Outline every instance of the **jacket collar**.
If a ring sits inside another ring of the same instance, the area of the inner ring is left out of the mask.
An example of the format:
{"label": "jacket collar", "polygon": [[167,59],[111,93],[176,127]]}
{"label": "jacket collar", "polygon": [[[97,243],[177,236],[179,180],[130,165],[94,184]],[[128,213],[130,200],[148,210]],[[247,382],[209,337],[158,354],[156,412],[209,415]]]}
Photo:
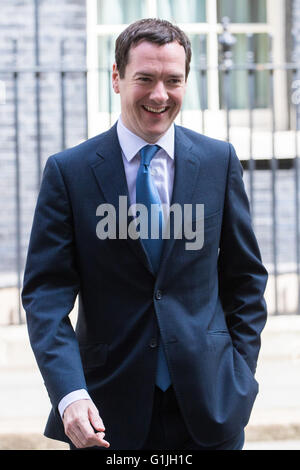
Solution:
{"label": "jacket collar", "polygon": [[[102,193],[107,202],[115,207],[116,211],[116,219],[119,220],[119,196],[127,196],[127,212],[129,208],[129,196],[119,141],[117,133],[117,123],[112,128],[99,136],[96,154],[90,164]],[[200,146],[196,148],[192,141],[189,139],[184,128],[175,125],[175,173],[172,198],[171,204],[180,204],[183,210],[183,204],[192,203],[195,184],[197,180],[199,172],[202,151]],[[128,236],[126,240],[144,264],[151,270],[150,264],[140,239],[133,240]],[[160,267],[159,274],[172,250],[175,240],[172,238],[164,240],[164,244]],[[127,221],[129,224],[133,217],[129,216]]]}

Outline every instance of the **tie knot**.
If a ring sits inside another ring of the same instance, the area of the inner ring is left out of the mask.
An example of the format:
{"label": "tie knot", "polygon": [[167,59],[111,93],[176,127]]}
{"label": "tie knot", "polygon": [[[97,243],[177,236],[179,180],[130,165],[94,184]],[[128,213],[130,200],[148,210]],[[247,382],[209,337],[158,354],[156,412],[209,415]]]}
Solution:
{"label": "tie knot", "polygon": [[145,165],[149,166],[150,163],[152,159],[157,152],[160,148],[158,145],[145,145],[140,151],[141,159],[141,163]]}

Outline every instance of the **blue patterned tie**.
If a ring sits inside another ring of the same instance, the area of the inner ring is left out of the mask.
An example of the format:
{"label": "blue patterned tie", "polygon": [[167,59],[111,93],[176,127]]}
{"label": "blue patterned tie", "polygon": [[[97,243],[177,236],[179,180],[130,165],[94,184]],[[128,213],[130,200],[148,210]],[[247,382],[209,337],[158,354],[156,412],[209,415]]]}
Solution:
{"label": "blue patterned tie", "polygon": [[[147,145],[140,150],[141,160],[136,182],[136,203],[144,204],[147,208],[148,216],[148,238],[141,238],[142,242],[149,257],[155,273],[157,273],[159,265],[163,241],[162,237],[163,221],[163,214],[161,206],[161,201],[159,197],[157,189],[152,179],[149,166],[152,159],[160,147],[156,145]],[[160,340],[159,344],[158,355],[158,361],[156,377],[156,385],[164,391],[170,386],[171,381],[166,359],[162,345]],[[158,225],[156,232],[157,237],[151,237],[151,205],[155,205],[157,212],[154,212],[158,221]]]}

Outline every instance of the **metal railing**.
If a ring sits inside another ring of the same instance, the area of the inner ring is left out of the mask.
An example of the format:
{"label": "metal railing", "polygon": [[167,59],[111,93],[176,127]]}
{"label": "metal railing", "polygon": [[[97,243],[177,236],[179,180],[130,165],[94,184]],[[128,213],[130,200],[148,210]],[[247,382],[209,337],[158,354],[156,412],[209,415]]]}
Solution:
{"label": "metal railing", "polygon": [[[20,147],[20,136],[22,132],[22,124],[20,121],[20,97],[19,84],[23,77],[27,75],[33,75],[34,85],[34,92],[32,96],[32,100],[35,104],[35,125],[31,132],[35,134],[36,152],[36,176],[35,191],[38,195],[43,169],[42,147],[43,137],[42,132],[41,105],[41,81],[46,74],[56,74],[59,78],[59,84],[57,88],[57,99],[60,100],[60,149],[66,149],[67,122],[66,117],[66,78],[70,75],[82,76],[82,97],[84,113],[83,118],[85,123],[84,138],[88,138],[87,94],[87,71],[86,67],[44,66],[39,65],[26,67],[19,67],[15,64],[0,70],[0,80],[2,85],[8,83],[12,84],[11,100],[10,105],[13,109],[14,145],[14,161],[15,179],[14,183],[15,193],[15,245],[16,249],[15,258],[16,287],[18,292],[17,297],[17,315],[19,324],[23,322],[22,309],[20,297],[25,255],[22,249],[21,204],[21,170]],[[64,64],[65,46],[66,40],[62,40],[60,47],[60,64]],[[18,55],[18,44],[14,39],[12,49],[16,64]],[[5,99],[0,100],[0,106],[6,104],[6,90],[7,86],[3,86],[2,93]]]}

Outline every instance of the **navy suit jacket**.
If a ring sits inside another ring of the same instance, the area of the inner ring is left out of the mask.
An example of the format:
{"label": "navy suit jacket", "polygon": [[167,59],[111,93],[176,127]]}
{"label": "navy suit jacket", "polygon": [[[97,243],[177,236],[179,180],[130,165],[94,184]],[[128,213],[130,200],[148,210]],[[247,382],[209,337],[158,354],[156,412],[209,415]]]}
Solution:
{"label": "navy suit jacket", "polygon": [[[96,226],[99,221],[96,210],[100,204],[109,203],[118,208],[119,196],[129,196],[115,124],[110,130],[49,158],[45,167],[33,223],[24,278],[22,298],[26,313],[30,340],[52,404],[52,409],[45,431],[46,436],[68,442],[57,407],[63,396],[76,389],[86,388],[94,401],[106,426],[106,438],[111,444],[110,449],[139,449],[146,439],[150,424],[155,383],[159,331],[164,345],[173,385],[183,417],[194,440],[202,445],[213,445],[229,439],[240,432],[247,424],[258,389],[254,376],[260,345],[260,334],[266,322],[266,306],[263,296],[267,278],[251,223],[248,201],[242,179],[242,167],[231,144],[209,138],[179,126],[175,126],[175,173],[172,204],[204,204],[204,246],[199,250],[186,250],[186,238],[165,240],[158,275],[153,274],[140,239],[99,239],[96,234]],[[78,321],[74,332],[69,317],[78,294],[79,303]]]}

